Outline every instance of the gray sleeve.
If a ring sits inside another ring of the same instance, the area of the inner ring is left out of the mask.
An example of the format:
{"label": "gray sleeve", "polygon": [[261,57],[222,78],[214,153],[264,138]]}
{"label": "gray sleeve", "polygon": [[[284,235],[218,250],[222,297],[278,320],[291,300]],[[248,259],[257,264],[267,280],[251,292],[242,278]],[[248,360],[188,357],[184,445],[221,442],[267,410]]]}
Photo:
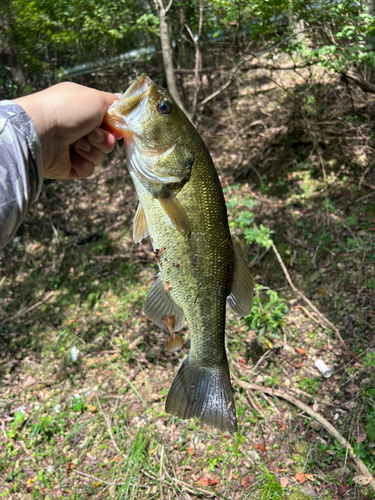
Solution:
{"label": "gray sleeve", "polygon": [[11,101],[0,101],[0,249],[4,247],[12,238],[22,222],[29,207],[38,197],[42,188],[43,176],[42,153],[40,141],[33,122],[24,110],[18,105]]}

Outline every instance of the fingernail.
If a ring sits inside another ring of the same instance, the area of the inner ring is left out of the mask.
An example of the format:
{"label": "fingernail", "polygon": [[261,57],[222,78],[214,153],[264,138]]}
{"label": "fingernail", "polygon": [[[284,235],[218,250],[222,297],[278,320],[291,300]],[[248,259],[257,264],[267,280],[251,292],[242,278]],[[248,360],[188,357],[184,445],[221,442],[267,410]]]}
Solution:
{"label": "fingernail", "polygon": [[87,153],[91,151],[91,147],[89,143],[84,139],[81,139],[76,143],[76,147]]}
{"label": "fingernail", "polygon": [[90,135],[90,139],[91,141],[99,144],[104,142],[104,134],[98,129],[94,129]]}

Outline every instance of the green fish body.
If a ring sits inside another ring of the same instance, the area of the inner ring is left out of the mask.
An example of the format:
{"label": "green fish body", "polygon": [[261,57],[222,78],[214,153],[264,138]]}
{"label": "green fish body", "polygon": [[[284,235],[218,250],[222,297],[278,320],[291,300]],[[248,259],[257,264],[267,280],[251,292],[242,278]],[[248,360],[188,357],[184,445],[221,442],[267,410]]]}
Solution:
{"label": "green fish body", "polygon": [[127,151],[127,162],[140,202],[135,219],[133,236],[136,243],[149,234],[160,272],[146,300],[144,309],[146,316],[160,327],[165,327],[165,317],[173,317],[173,331],[179,331],[187,320],[191,338],[190,350],[173,383],[166,400],[166,411],[182,418],[198,417],[201,421],[220,430],[233,432],[237,430],[236,414],[225,347],[225,312],[227,299],[232,309],[243,316],[251,311],[253,291],[253,281],[247,266],[234,249],[228,225],[226,207],[220,183],[211,157],[199,134],[168,93],[145,75],[141,75],[120,100],[113,104],[105,121],[123,132]]}

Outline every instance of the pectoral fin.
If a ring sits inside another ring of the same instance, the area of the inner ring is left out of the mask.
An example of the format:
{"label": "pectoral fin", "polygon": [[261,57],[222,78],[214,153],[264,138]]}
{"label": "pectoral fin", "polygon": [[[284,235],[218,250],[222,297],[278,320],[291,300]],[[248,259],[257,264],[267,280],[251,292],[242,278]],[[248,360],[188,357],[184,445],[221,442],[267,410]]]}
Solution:
{"label": "pectoral fin", "polygon": [[247,316],[250,312],[252,307],[254,290],[254,281],[247,265],[237,250],[235,248],[234,254],[235,258],[234,269],[234,274],[231,292],[227,299],[229,305],[233,311],[242,316]]}
{"label": "pectoral fin", "polygon": [[184,325],[185,321],[183,310],[176,304],[171,295],[165,288],[165,284],[161,274],[159,273],[146,299],[144,307],[144,312],[148,319],[149,319],[161,328],[165,328],[165,324],[162,318],[166,315],[174,316],[175,323],[173,330],[177,331],[181,330]]}
{"label": "pectoral fin", "polygon": [[139,202],[133,224],[133,239],[135,243],[139,243],[143,239],[148,237],[149,233],[146,219],[145,215],[144,210],[140,202]]}
{"label": "pectoral fin", "polygon": [[164,185],[157,195],[157,197],[162,207],[178,230],[187,235],[190,236],[191,232],[191,227],[189,219],[185,210],[181,204],[171,191]]}

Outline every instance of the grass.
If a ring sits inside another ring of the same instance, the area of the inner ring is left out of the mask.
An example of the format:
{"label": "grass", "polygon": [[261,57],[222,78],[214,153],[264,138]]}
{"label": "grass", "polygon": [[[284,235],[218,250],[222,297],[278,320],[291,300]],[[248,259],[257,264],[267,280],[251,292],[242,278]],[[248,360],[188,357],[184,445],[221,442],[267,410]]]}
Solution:
{"label": "grass", "polygon": [[[46,182],[40,199],[13,241],[1,254],[0,383],[0,497],[40,499],[145,498],[175,499],[198,498],[284,500],[337,499],[340,480],[353,500],[373,498],[370,488],[355,486],[356,466],[339,444],[297,409],[280,400],[242,389],[233,379],[239,430],[234,436],[201,425],[197,420],[182,421],[164,412],[165,399],[174,376],[189,349],[189,335],[185,329],[183,350],[172,354],[163,349],[168,336],[146,320],[141,308],[157,272],[149,245],[134,246],[131,239],[132,222],[136,201],[128,173],[121,167],[122,157],[118,151],[102,168],[100,174],[80,183]],[[313,405],[345,435],[374,474],[375,361],[374,356],[374,211],[371,203],[354,203],[367,192],[339,169],[353,157],[358,143],[348,130],[345,149],[333,138],[324,153],[328,194],[316,154],[298,134],[295,104],[281,98],[280,89],[266,95],[256,94],[256,99],[238,98],[235,117],[238,137],[220,144],[214,127],[223,127],[229,117],[216,109],[214,122],[200,123],[225,187],[231,230],[236,244],[249,261],[257,284],[254,310],[244,320],[227,311],[226,334],[231,371],[237,379],[280,388]],[[272,237],[297,287],[338,327],[351,349],[362,356],[362,366],[349,359],[334,336],[298,306],[303,305],[291,292],[268,242]],[[260,180],[253,170],[232,172],[238,146],[249,155],[249,161],[260,173]],[[266,109],[264,134],[240,134],[250,118],[257,120]],[[324,380],[313,366],[318,358],[335,368],[333,376]],[[345,464],[351,472],[338,481],[330,475]],[[332,81],[338,94],[345,100],[345,88]],[[285,131],[282,138],[272,131],[276,125]],[[280,109],[269,104],[269,100],[283,103]],[[356,181],[364,174],[358,170]]]}

